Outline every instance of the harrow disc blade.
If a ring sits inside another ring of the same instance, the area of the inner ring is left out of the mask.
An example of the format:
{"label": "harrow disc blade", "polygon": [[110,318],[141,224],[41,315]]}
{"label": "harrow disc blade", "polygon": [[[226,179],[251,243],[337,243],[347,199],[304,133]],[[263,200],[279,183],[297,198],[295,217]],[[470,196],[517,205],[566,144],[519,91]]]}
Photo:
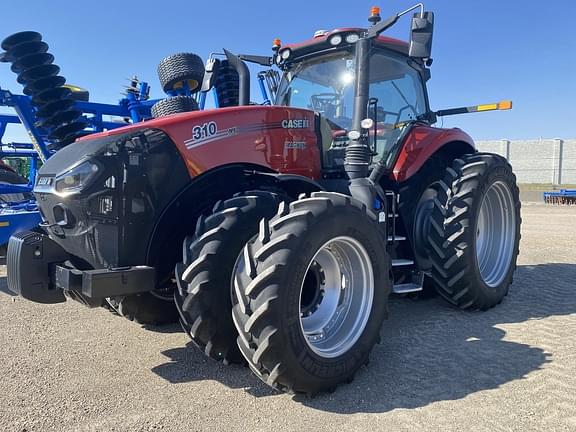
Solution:
{"label": "harrow disc blade", "polygon": [[46,90],[33,96],[32,103],[37,106],[43,108],[43,105],[63,99],[67,99],[71,98],[72,92],[68,89],[64,87],[57,87],[57,88]]}
{"label": "harrow disc blade", "polygon": [[74,106],[75,102],[70,99],[61,99],[45,104],[42,108],[37,111],[37,117],[42,118],[46,118],[51,116],[60,111],[64,111],[68,110]]}
{"label": "harrow disc blade", "polygon": [[16,61],[23,57],[31,54],[40,53],[46,53],[48,50],[48,46],[45,42],[39,41],[32,41],[30,42],[24,42],[14,46],[7,52],[5,56],[4,61]]}
{"label": "harrow disc blade", "polygon": [[59,76],[48,76],[50,77],[41,78],[33,81],[29,83],[24,87],[23,92],[25,94],[31,96],[49,89],[53,89],[62,86],[66,81],[65,77]]}
{"label": "harrow disc blade", "polygon": [[83,130],[87,125],[84,121],[78,121],[77,122],[69,123],[59,127],[50,133],[49,139],[54,140],[61,140],[67,138],[72,135],[77,136],[77,133]]}
{"label": "harrow disc blade", "polygon": [[1,42],[0,46],[3,50],[7,51],[15,46],[24,42],[36,42],[41,41],[42,37],[40,33],[33,31],[23,31],[11,35],[7,37]]}
{"label": "harrow disc blade", "polygon": [[65,111],[60,111],[49,117],[42,119],[40,123],[40,127],[52,127],[64,124],[70,123],[79,119],[82,113],[77,110],[69,110]]}
{"label": "harrow disc blade", "polygon": [[25,70],[18,75],[17,80],[20,84],[26,84],[33,81],[43,78],[55,76],[60,72],[59,66],[52,64],[45,65],[41,65],[30,68]]}
{"label": "harrow disc blade", "polygon": [[49,53],[34,53],[22,57],[16,61],[12,64],[11,69],[14,73],[19,73],[29,68],[36,66],[50,64],[54,61],[54,56]]}

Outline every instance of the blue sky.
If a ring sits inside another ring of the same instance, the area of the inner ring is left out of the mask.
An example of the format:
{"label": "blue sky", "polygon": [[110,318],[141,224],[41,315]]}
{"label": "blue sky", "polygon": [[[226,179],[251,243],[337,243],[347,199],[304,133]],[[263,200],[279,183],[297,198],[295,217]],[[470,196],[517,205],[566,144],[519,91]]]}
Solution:
{"label": "blue sky", "polygon": [[[406,0],[384,1],[311,1],[291,0],[285,8],[280,1],[153,1],[126,2],[116,1],[85,2],[29,0],[25,1],[2,0],[0,38],[21,30],[35,30],[42,33],[68,82],[88,88],[94,101],[113,103],[119,99],[127,78],[135,74],[152,84],[152,97],[162,97],[156,74],[156,65],[166,55],[181,51],[195,52],[205,58],[212,51],[219,51],[224,47],[234,52],[269,54],[272,38],[279,37],[285,42],[294,42],[310,38],[315,30],[368,25],[366,19],[371,5],[380,5],[384,17],[411,6],[415,2]],[[573,0],[540,1],[500,0],[465,1],[433,0],[424,3],[427,9],[435,12],[436,17],[433,53],[432,79],[428,82],[432,108],[437,109],[512,99],[515,103],[512,111],[471,114],[444,118],[443,126],[460,126],[476,139],[576,137],[576,35],[572,27],[576,4]],[[21,90],[7,64],[0,63],[0,86],[16,92]],[[408,37],[410,19],[404,18],[385,34],[403,39]],[[8,139],[22,140],[25,135],[11,129]]]}

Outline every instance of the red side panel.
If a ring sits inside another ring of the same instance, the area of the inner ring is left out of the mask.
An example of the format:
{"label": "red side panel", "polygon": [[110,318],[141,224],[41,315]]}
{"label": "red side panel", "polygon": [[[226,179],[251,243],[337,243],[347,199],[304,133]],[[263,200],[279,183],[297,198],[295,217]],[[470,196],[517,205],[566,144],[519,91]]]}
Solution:
{"label": "red side panel", "polygon": [[186,162],[190,176],[196,176],[213,168],[232,163],[249,163],[267,167],[277,172],[302,175],[314,179],[320,179],[321,159],[315,128],[314,113],[308,110],[276,106],[243,106],[182,113],[148,121],[90,136],[89,139],[99,135],[112,135],[142,128],[156,128],[164,130],[176,144],[181,155]]}
{"label": "red side panel", "polygon": [[456,141],[460,141],[473,148],[475,148],[474,142],[470,136],[458,128],[447,129],[443,129],[426,126],[417,126],[412,129],[405,140],[391,175],[392,179],[400,182],[406,180],[416,173],[429,158],[434,153],[445,144]]}
{"label": "red side panel", "polygon": [[320,178],[320,157],[315,130],[313,112],[306,110],[282,107],[265,107],[255,106],[249,107],[203,111],[187,121],[183,121],[167,125],[164,129],[177,144],[180,151],[187,162],[190,173],[196,175],[212,168],[231,163],[251,163],[269,167],[278,172],[296,174],[316,179]]}

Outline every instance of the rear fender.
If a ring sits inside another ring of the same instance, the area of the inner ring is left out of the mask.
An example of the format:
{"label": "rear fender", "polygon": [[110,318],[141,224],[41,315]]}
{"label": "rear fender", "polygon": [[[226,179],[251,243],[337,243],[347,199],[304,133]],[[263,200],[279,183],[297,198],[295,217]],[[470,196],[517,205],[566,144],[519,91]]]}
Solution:
{"label": "rear fender", "polygon": [[422,166],[426,163],[433,154],[446,150],[453,154],[454,158],[469,153],[473,153],[476,151],[473,139],[467,134],[458,128],[446,129],[435,128],[428,126],[415,126],[410,131],[405,138],[393,168],[390,179],[400,182],[406,181],[419,171]]}

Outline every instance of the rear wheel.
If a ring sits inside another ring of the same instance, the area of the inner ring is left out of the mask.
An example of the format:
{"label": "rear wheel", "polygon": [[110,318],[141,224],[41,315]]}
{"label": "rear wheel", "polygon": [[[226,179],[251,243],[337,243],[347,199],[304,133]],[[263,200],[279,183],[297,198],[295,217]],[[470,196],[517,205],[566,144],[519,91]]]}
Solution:
{"label": "rear wheel", "polygon": [[233,269],[238,256],[246,243],[257,233],[260,220],[265,217],[270,218],[276,213],[280,199],[279,195],[273,193],[260,191],[250,191],[217,203],[209,217],[199,219],[195,234],[184,241],[183,254],[183,263],[177,265],[176,272],[179,288],[175,295],[175,300],[181,315],[182,326],[194,342],[205,354],[214,359],[226,363],[243,363],[244,361],[236,343],[237,332],[232,321],[231,310],[230,289]]}
{"label": "rear wheel", "polygon": [[507,293],[513,277],[519,248],[521,216],[519,194],[515,177],[508,162],[498,154],[476,153],[455,160],[451,168],[447,168],[446,177],[436,185],[437,195],[433,201],[434,205],[430,214],[428,234],[428,246],[432,268],[432,276],[439,294],[447,300],[463,309],[486,310],[501,302]]}
{"label": "rear wheel", "polygon": [[233,318],[239,334],[238,345],[252,370],[267,384],[279,390],[312,394],[324,391],[332,391],[340,383],[350,381],[358,369],[368,361],[369,354],[379,338],[380,327],[386,315],[388,296],[391,290],[390,263],[383,235],[374,216],[368,213],[363,205],[349,196],[333,193],[316,192],[309,198],[301,199],[289,205],[281,204],[278,214],[270,220],[261,222],[259,235],[248,243],[238,261],[234,275],[233,305]]}

